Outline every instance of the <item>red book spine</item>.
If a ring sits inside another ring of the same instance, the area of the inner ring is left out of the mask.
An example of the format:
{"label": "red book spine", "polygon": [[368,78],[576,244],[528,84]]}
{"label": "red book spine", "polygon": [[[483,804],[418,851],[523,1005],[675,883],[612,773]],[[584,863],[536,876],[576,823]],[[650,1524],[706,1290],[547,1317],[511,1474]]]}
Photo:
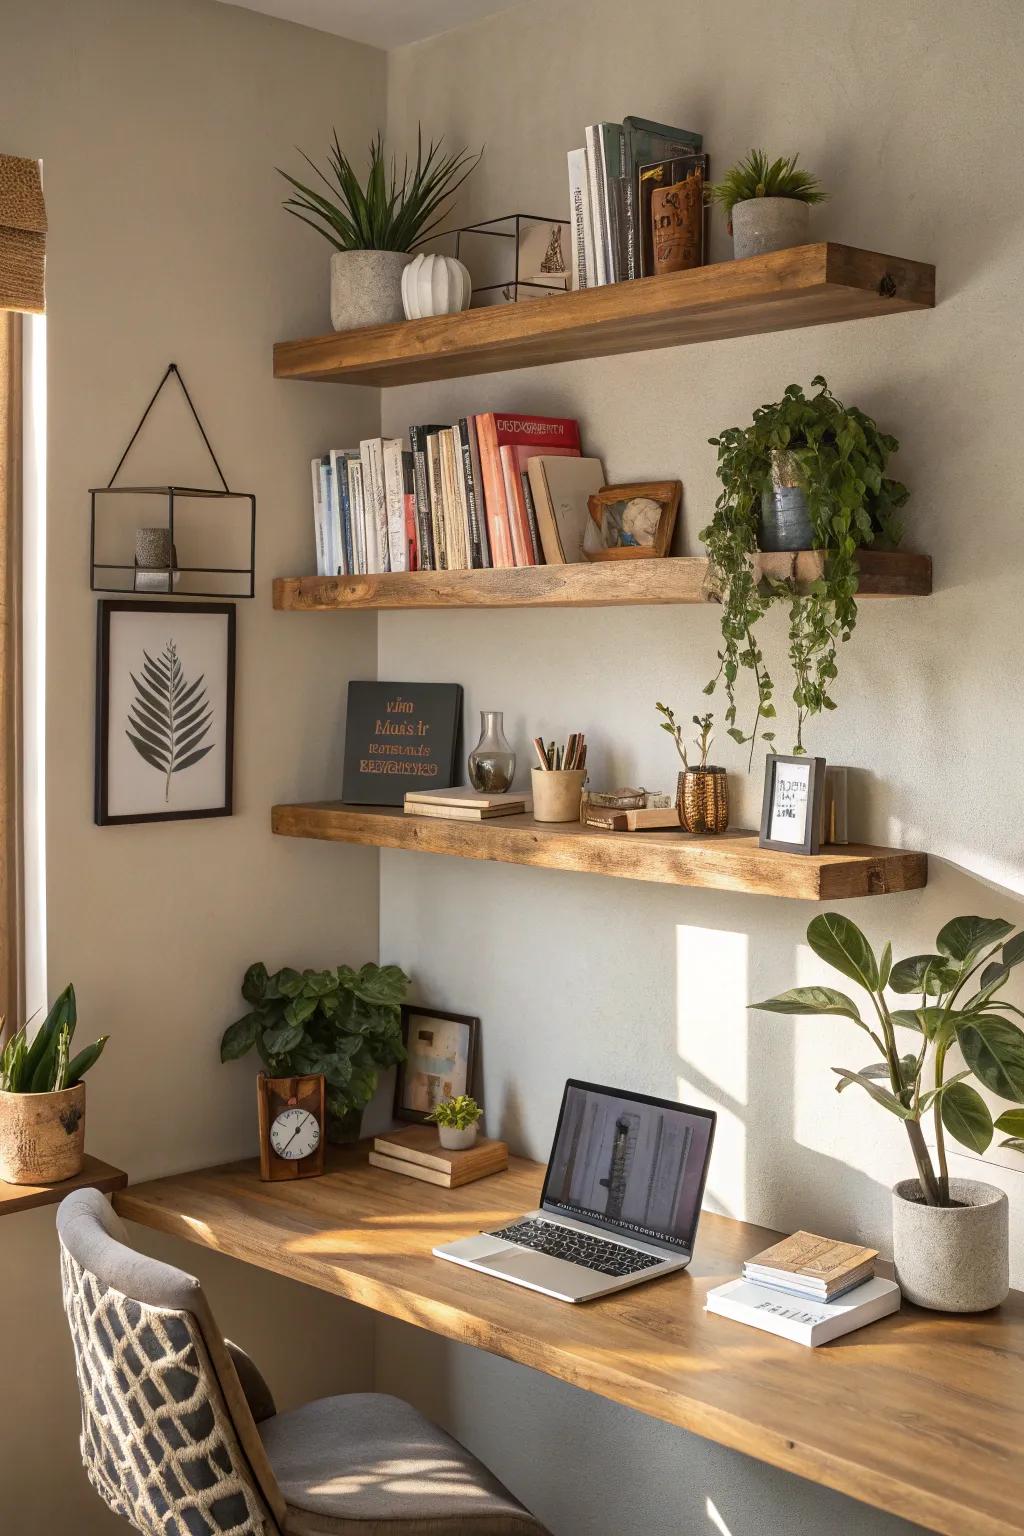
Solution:
{"label": "red book spine", "polygon": [[484,489],[485,509],[492,563],[495,568],[509,568],[515,565],[509,516],[505,493],[504,478],[500,461],[493,412],[475,416]]}
{"label": "red book spine", "polygon": [[513,552],[516,566],[536,565],[531,538],[527,511],[514,449],[507,444],[499,448],[510,521]]}
{"label": "red book spine", "polygon": [[512,414],[498,414],[491,417],[495,424],[495,440],[497,445],[529,445],[541,451],[556,446],[579,451],[581,444],[578,420],[568,418],[557,418]]}

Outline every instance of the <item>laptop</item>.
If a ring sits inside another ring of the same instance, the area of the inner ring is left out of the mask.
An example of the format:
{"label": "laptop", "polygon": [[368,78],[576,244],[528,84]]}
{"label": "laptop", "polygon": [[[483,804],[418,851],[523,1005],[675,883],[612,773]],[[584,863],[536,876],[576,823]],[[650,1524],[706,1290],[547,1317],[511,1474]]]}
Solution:
{"label": "laptop", "polygon": [[571,1079],[566,1084],[539,1208],[488,1232],[433,1247],[435,1256],[568,1302],[579,1303],[685,1268],[691,1260],[717,1118],[713,1111]]}

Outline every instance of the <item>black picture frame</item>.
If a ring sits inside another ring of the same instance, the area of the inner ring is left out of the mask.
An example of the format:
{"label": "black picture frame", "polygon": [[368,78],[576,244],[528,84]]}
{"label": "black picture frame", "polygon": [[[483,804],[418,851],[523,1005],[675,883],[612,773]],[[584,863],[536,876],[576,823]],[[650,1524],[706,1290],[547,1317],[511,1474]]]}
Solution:
{"label": "black picture frame", "polygon": [[[771,753],[766,759],[764,791],[759,839],[759,848],[812,857],[820,852],[821,808],[824,788],[826,763],[824,758],[804,755],[787,756]],[[809,769],[807,788],[805,820],[802,839],[797,842],[770,837],[779,767],[798,765]]]}
{"label": "black picture frame", "polygon": [[426,1123],[429,1109],[413,1107],[410,1101],[409,1071],[410,1061],[415,1062],[415,1055],[410,1052],[410,1033],[416,1019],[434,1019],[447,1024],[453,1024],[465,1031],[465,1080],[463,1084],[454,1083],[451,1094],[473,1094],[480,1023],[478,1017],[411,1004],[404,1004],[401,1008],[402,1043],[407,1053],[406,1058],[397,1066],[393,1113],[396,1120],[420,1124]]}
{"label": "black picture frame", "polygon": [[[221,817],[233,814],[233,766],[236,647],[236,609],[234,603],[185,602],[169,600],[100,599],[97,604],[97,651],[94,821],[96,825],[122,825]],[[188,614],[221,615],[226,618],[226,689],[224,699],[224,786],[222,802],[218,806],[127,814],[111,814],[109,803],[111,617],[122,612],[139,613],[163,613],[177,626]]]}

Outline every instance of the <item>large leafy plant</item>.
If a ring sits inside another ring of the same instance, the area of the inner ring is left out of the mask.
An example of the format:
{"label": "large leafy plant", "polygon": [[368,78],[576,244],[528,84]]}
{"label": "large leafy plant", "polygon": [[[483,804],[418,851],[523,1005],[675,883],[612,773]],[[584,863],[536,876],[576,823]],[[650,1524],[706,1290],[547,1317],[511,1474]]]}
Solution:
{"label": "large leafy plant", "polygon": [[709,186],[706,193],[707,200],[719,206],[731,224],[732,211],[736,203],[763,197],[784,197],[814,205],[823,201],[829,196],[822,188],[816,176],[797,166],[798,156],[780,157],[770,163],[765,151],[753,148],[746,157],[731,167],[722,180]]}
{"label": "large leafy plant", "polygon": [[10,1037],[0,1056],[0,1091],[19,1094],[57,1092],[76,1086],[101,1055],[108,1037],[104,1036],[72,1057],[70,1047],[77,1024],[77,1004],[73,985],[69,984],[59,995],[30,1044],[25,1025]]}
{"label": "large leafy plant", "polygon": [[221,1042],[221,1061],[237,1059],[254,1047],[272,1076],[324,1074],[330,1133],[342,1139],[353,1132],[358,1116],[374,1094],[380,1069],[404,1059],[400,1022],[400,1005],[406,995],[409,979],[397,966],[367,964],[357,971],[346,965],[324,971],[281,969],[271,975],[261,961],[246,970],[241,992],[251,1011],[226,1029]]}
{"label": "large leafy plant", "polygon": [[[775,602],[786,603],[789,616],[789,658],[794,677],[793,700],[796,706],[796,754],[804,752],[803,733],[806,718],[836,707],[832,689],[838,673],[837,645],[849,639],[856,625],[857,548],[878,541],[893,548],[903,533],[897,514],[909,495],[904,485],[884,475],[888,460],[900,445],[865,413],[836,399],[822,376],[811,381],[817,393],[808,397],[799,385],[789,385],[780,401],[757,408],[750,426],[729,428],[708,441],[719,450],[717,472],[722,485],[712,523],[701,534],[711,561],[712,580],[722,598],[722,649],[718,652],[719,670],[704,691],[711,695],[721,678],[726,689],[728,734],[739,743],[750,742],[751,761],[761,722],[776,717],[775,688],[757,636],[757,626]],[[796,581],[759,577],[753,557],[757,554],[762,494],[771,488],[772,455],[786,452],[803,480],[815,547],[826,553],[824,576],[802,591]],[[743,670],[751,672],[756,689],[756,715],[749,733],[737,725],[737,685]],[[774,742],[774,729],[760,732],[763,741]]]}
{"label": "large leafy plant", "polygon": [[[934,1206],[950,1206],[946,1134],[976,1153],[984,1153],[997,1130],[1006,1134],[1002,1145],[1024,1152],[1024,1108],[1009,1109],[994,1120],[987,1104],[968,1080],[973,1077],[993,1095],[1024,1106],[1024,1033],[1016,1021],[1024,1012],[999,995],[1012,969],[1024,959],[1024,934],[1004,919],[960,916],[947,923],[938,934],[935,953],[915,955],[894,964],[890,942],[877,959],[863,932],[851,921],[838,913],[825,913],[811,921],[806,938],[817,955],[868,993],[871,1007],[867,1023],[848,994],[823,986],[799,987],[751,1007],[789,1015],[836,1015],[848,1018],[870,1037],[882,1060],[857,1070],[837,1066],[837,1092],[856,1084],[880,1106],[904,1121],[925,1202]],[[885,991],[921,996],[917,1007],[890,1008]],[[935,1161],[921,1129],[927,1112],[934,1117]],[[947,1054],[957,1045],[966,1068],[947,1076]],[[916,1037],[911,1051],[900,1051],[896,1030],[908,1030]]]}
{"label": "large leafy plant", "polygon": [[310,157],[299,151],[330,194],[329,198],[282,170],[278,171],[297,193],[285,200],[284,208],[323,235],[337,250],[381,250],[408,252],[426,240],[442,220],[441,207],[452,197],[478,163],[484,150],[472,155],[465,149],[454,153],[442,151],[443,139],[423,152],[422,131],[418,129],[416,162],[411,168],[406,158],[400,178],[394,156],[388,166],[380,133],[369,145],[369,170],[365,185],[340,147],[336,130],[328,157],[330,176],[324,174]]}

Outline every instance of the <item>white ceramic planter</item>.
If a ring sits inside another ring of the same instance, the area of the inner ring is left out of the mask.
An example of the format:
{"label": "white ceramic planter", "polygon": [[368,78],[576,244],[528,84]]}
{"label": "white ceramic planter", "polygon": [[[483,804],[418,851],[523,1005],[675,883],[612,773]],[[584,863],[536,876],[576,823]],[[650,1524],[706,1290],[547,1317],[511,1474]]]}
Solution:
{"label": "white ceramic planter", "polygon": [[19,1094],[0,1092],[0,1180],[14,1185],[38,1185],[55,1183],[74,1177],[81,1171],[84,1159],[85,1113],[85,1083],[81,1083],[60,1092]]}
{"label": "white ceramic planter", "polygon": [[809,240],[810,205],[797,199],[778,197],[764,197],[745,200],[734,205],[731,216],[735,259],[740,259],[804,244]]}
{"label": "white ceramic planter", "polygon": [[410,253],[378,250],[346,250],[333,253],[330,264],[331,284],[330,298],[332,326],[339,332],[395,322],[403,319],[402,296],[402,272],[412,259]]}
{"label": "white ceramic planter", "polygon": [[478,1129],[478,1123],[461,1129],[454,1127],[439,1125],[438,1130],[441,1146],[447,1150],[466,1150],[474,1145],[477,1137]]}
{"label": "white ceramic planter", "polygon": [[992,1185],[971,1180],[950,1179],[950,1197],[960,1204],[947,1208],[930,1206],[920,1201],[920,1186],[917,1180],[902,1181],[893,1188],[893,1241],[896,1275],[905,1299],[917,1305],[934,1310],[966,1313],[987,1310],[1005,1301],[1009,1288],[1008,1229],[1008,1201],[1005,1193]]}
{"label": "white ceramic planter", "polygon": [[402,298],[405,316],[411,320],[457,313],[468,308],[472,294],[472,281],[468,269],[457,259],[443,255],[421,254],[413,258],[402,274]]}

